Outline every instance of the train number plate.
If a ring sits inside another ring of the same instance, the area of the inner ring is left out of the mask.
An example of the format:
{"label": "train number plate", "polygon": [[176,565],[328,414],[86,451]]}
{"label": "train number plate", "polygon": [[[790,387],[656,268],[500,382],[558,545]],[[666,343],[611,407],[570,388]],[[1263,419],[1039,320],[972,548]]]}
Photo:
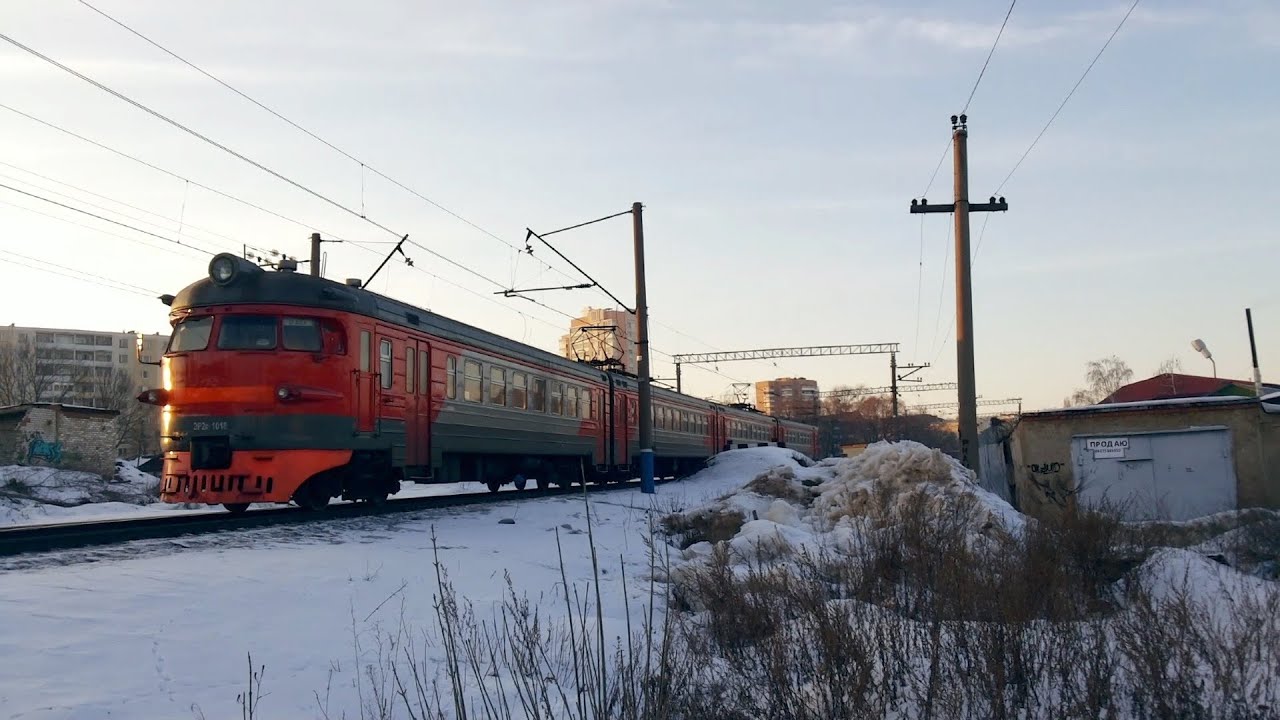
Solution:
{"label": "train number plate", "polygon": [[197,432],[226,431],[229,430],[229,421],[193,421],[192,426],[192,431]]}

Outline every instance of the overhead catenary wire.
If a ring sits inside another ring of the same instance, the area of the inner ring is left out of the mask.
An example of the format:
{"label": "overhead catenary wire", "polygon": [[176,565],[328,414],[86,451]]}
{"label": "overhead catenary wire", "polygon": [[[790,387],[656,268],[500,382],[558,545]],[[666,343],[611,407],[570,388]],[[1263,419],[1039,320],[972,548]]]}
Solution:
{"label": "overhead catenary wire", "polygon": [[107,222],[162,240],[193,249],[212,255],[217,254],[213,251],[158,234],[150,231],[91,212],[14,187],[0,182],[0,188],[6,189],[39,200]]}
{"label": "overhead catenary wire", "polygon": [[[401,234],[387,226],[295,180],[157,111],[144,104],[129,97],[38,51],[0,32],[1,39],[125,102],[277,178],[357,218],[399,238]],[[500,288],[502,284],[411,239],[409,244],[461,269]],[[550,307],[540,302],[533,301],[544,307]]]}
{"label": "overhead catenary wire", "polygon": [[[365,208],[364,196],[365,192],[364,176],[366,171],[372,173],[439,210],[513,250],[520,250],[516,245],[409,186],[377,169],[364,160],[359,158],[215,75],[85,0],[79,0],[83,5],[152,46],[292,127],[360,166],[361,176],[361,215]],[[567,273],[544,262],[545,266],[567,277]]]}
{"label": "overhead catenary wire", "polygon": [[63,63],[28,46],[1,32],[0,39],[62,70],[160,120],[254,167],[326,203],[397,237],[401,238],[402,234],[319,192],[265,165],[122,93],[78,71]]}
{"label": "overhead catenary wire", "polygon": [[[51,129],[67,135],[158,172],[229,200],[305,229],[312,231],[317,229],[314,225],[295,219],[233,194],[188,178],[182,175],[58,125],[0,102],[0,108],[13,113]],[[320,230],[326,237],[347,242],[347,240],[331,232]]]}
{"label": "overhead catenary wire", "polygon": [[[181,224],[179,233],[181,236],[182,221],[121,201],[91,191],[0,160],[0,165],[16,169],[47,181],[68,187],[83,193],[127,207],[141,213]],[[133,216],[110,207],[90,202],[50,188],[41,186],[33,182],[6,174],[0,172],[0,178],[23,183],[47,193],[83,204],[96,209],[117,214],[134,221],[160,228],[160,223],[140,217]],[[185,228],[198,230],[242,246],[242,241],[185,223]],[[212,240],[194,238],[211,244],[222,245]]]}
{"label": "overhead catenary wire", "polygon": [[8,250],[0,250],[0,254],[8,255],[32,262],[50,266],[60,270],[52,270],[4,257],[0,257],[1,261],[68,278],[97,285],[103,287],[146,297],[154,298],[158,296],[159,292],[127,283],[109,280],[89,272],[80,270],[49,261],[25,255]]}
{"label": "overhead catenary wire", "polygon": [[[326,203],[393,235],[401,237],[396,231],[361,213],[273,169],[114,89],[20,42],[4,33],[0,33],[0,39],[50,64],[186,133],[191,135]],[[499,283],[411,240],[410,244],[500,287]],[[102,219],[142,232],[146,232],[119,222],[97,216]],[[524,298],[543,307],[555,310],[544,303],[528,298]],[[156,235],[162,239],[183,244],[175,240]],[[38,196],[31,195],[49,202],[54,202]],[[370,167],[370,171],[380,175],[376,170]],[[568,317],[572,316],[557,310]],[[68,207],[79,212],[84,211]],[[420,195],[424,200],[431,201]]]}
{"label": "overhead catenary wire", "polygon": [[[366,171],[370,172],[485,235],[517,252],[517,258],[520,249],[514,244],[409,186],[374,167],[365,160],[357,157],[257,99],[239,89],[124,22],[85,0],[80,0],[81,4],[133,35],[266,112],[360,166],[361,176],[361,217],[365,214],[364,194],[365,190],[364,176]],[[543,267],[554,271],[564,277],[571,277],[565,271],[538,259]],[[597,222],[631,212],[626,211],[593,222]],[[547,235],[573,228],[564,229],[542,234]]]}
{"label": "overhead catenary wire", "polygon": [[[2,205],[47,218],[86,229],[98,233],[124,240],[176,256],[183,257],[180,250],[147,241],[143,239],[116,233],[68,218],[48,213],[29,207],[10,202],[0,201]],[[194,248],[183,248],[190,250],[197,250]]]}

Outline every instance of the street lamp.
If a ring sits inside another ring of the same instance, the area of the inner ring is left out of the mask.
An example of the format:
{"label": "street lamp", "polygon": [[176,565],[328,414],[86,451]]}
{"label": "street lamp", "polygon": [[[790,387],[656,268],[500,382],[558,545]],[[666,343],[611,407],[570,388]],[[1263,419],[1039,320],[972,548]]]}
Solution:
{"label": "street lamp", "polygon": [[1214,361],[1211,353],[1205,344],[1201,339],[1196,339],[1191,342],[1192,347],[1212,363],[1214,376],[1217,379],[1216,368],[1216,361]]}

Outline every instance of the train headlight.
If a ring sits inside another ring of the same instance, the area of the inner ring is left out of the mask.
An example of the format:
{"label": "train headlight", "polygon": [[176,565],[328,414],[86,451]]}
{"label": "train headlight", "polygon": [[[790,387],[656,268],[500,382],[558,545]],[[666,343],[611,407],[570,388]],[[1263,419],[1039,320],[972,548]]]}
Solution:
{"label": "train headlight", "polygon": [[228,254],[221,254],[214,257],[211,261],[209,267],[209,275],[214,282],[220,285],[225,285],[231,282],[235,278],[237,267],[236,258]]}

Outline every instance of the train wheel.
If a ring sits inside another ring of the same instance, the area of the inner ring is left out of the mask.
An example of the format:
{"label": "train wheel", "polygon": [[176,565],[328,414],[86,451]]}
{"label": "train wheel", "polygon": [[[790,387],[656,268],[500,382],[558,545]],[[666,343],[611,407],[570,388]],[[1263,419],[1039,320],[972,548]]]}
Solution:
{"label": "train wheel", "polygon": [[225,509],[234,515],[240,515],[248,510],[250,503],[224,503],[223,505]]}
{"label": "train wheel", "polygon": [[488,488],[491,493],[495,493],[499,492],[501,485],[500,481],[493,480],[489,480],[486,484]]}
{"label": "train wheel", "polygon": [[549,481],[544,477],[540,477],[535,479],[537,489],[542,490],[547,489],[549,485]]}
{"label": "train wheel", "polygon": [[526,478],[521,474],[517,474],[513,481],[514,487],[518,490],[523,490],[526,488],[527,482]]}

